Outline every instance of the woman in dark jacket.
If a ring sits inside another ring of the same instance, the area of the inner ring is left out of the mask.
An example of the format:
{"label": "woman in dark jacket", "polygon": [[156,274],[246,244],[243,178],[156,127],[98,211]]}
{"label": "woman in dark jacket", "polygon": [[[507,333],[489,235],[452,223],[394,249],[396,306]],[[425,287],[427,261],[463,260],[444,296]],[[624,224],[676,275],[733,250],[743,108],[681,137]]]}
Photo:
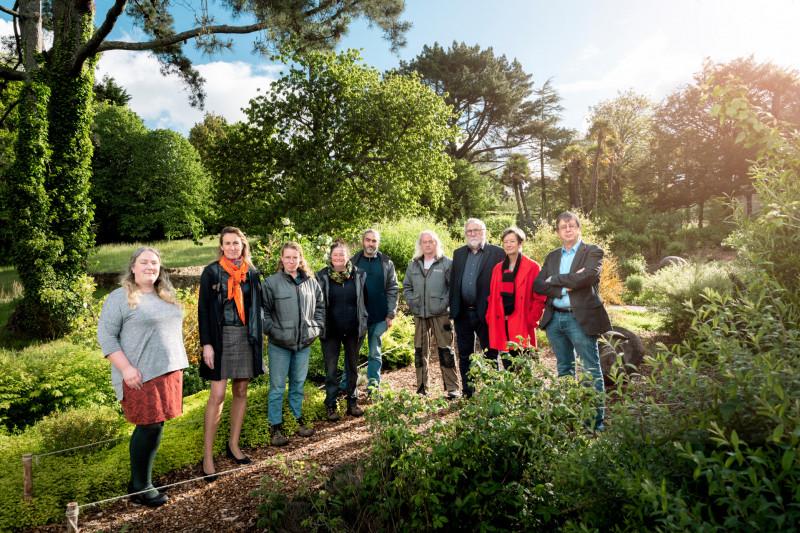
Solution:
{"label": "woman in dark jacket", "polygon": [[264,333],[269,337],[268,348],[270,389],[268,395],[268,416],[272,434],[271,443],[277,447],[289,443],[282,428],[284,391],[288,380],[288,398],[289,408],[299,424],[298,435],[309,438],[315,431],[302,417],[302,405],[304,397],[304,385],[307,375],[311,343],[323,332],[325,321],[325,309],[322,291],[303,255],[302,247],[297,242],[288,242],[282,246],[278,271],[264,280]]}
{"label": "woman in dark jacket", "polygon": [[216,479],[213,455],[213,446],[225,398],[227,380],[231,378],[233,397],[230,412],[230,434],[226,448],[227,456],[239,464],[249,464],[251,460],[240,451],[239,442],[247,401],[247,387],[250,379],[264,373],[262,319],[263,294],[259,274],[251,262],[249,244],[242,231],[234,227],[225,227],[219,237],[218,260],[206,267],[201,275],[198,308],[200,341],[203,351],[200,367],[200,376],[212,382],[205,417],[203,472],[208,482]]}
{"label": "woman in dark jacket", "polygon": [[357,358],[367,330],[367,321],[368,315],[365,302],[365,291],[366,273],[354,266],[349,259],[350,255],[347,245],[341,241],[337,241],[330,248],[328,265],[317,273],[317,279],[321,287],[326,307],[326,324],[321,342],[326,369],[326,399],[327,417],[329,421],[336,421],[340,418],[336,409],[336,398],[339,386],[339,382],[337,373],[340,347],[344,347],[345,367],[347,374],[347,414],[357,417],[363,415],[363,411],[357,406],[356,386],[357,380]]}

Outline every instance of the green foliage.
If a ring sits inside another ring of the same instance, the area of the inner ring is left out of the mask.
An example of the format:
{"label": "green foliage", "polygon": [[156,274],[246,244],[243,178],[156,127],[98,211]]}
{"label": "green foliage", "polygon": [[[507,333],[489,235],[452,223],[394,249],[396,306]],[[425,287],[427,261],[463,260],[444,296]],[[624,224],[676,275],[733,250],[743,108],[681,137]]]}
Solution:
{"label": "green foliage", "polygon": [[93,273],[102,272],[121,272],[126,269],[132,253],[137,248],[141,246],[151,246],[159,250],[162,256],[162,266],[169,268],[175,268],[205,265],[217,259],[218,236],[214,235],[201,239],[198,243],[188,239],[178,239],[165,241],[137,242],[121,244],[106,244],[95,247],[89,254],[88,263],[88,270]]}
{"label": "green foliage", "polygon": [[[37,424],[17,436],[0,435],[0,467],[7,475],[0,477],[0,530],[6,531],[62,521],[67,502],[76,501],[82,504],[124,494],[129,475],[128,439],[122,439],[109,448],[93,447],[69,455],[61,454],[37,458],[34,464],[34,499],[32,503],[24,503],[21,498],[22,474],[19,457],[25,453],[43,453],[48,449]],[[195,465],[202,459],[204,412],[208,395],[205,391],[184,399],[184,415],[166,422],[163,438],[154,464],[154,475],[157,486],[161,477],[170,472]],[[268,390],[268,386],[251,386],[248,393],[249,404],[244,423],[241,442],[243,447],[265,446],[269,438],[269,425],[265,416]],[[311,422],[322,419],[325,415],[324,394],[308,384],[305,389],[304,414]],[[228,433],[230,396],[228,395],[214,446],[215,453],[223,454]],[[98,413],[95,437],[111,434],[114,421]],[[56,415],[47,422],[51,428],[67,426],[79,414],[67,412]],[[286,431],[291,435],[296,431],[297,424],[288,412],[288,404],[285,408]],[[103,426],[102,420],[107,420],[108,426]],[[86,419],[93,420],[94,414]]]}
{"label": "green foliage", "polygon": [[626,293],[625,301],[634,301],[638,299],[644,287],[645,277],[640,274],[630,274],[625,280],[624,285]]}
{"label": "green foliage", "polygon": [[626,278],[633,274],[643,276],[647,274],[647,264],[644,256],[640,253],[635,253],[625,257],[620,264],[620,275],[625,278]]}
{"label": "green foliage", "polygon": [[178,133],[168,130],[155,130],[132,140],[131,164],[124,180],[116,184],[113,206],[120,214],[119,226],[120,236],[129,239],[179,238],[189,236],[198,239],[203,235],[203,221],[207,214],[208,199],[210,194],[208,177],[200,162],[196,151],[187,140]]}
{"label": "green foliage", "polygon": [[115,396],[110,383],[108,363],[94,350],[75,345],[65,341],[58,341],[48,344],[31,346],[21,351],[0,350],[0,424],[11,430],[24,428],[56,410],[100,404],[110,405],[115,402]]}
{"label": "green foliage", "polygon": [[472,163],[459,159],[453,160],[454,175],[450,180],[443,200],[436,211],[436,218],[444,221],[449,225],[458,223],[470,217],[483,218],[486,213],[496,208],[501,194],[500,187],[497,181],[491,177],[480,172]]}
{"label": "green foliage", "polygon": [[[500,238],[504,230],[509,227],[516,224],[516,217],[511,214],[494,214],[482,219],[487,227],[487,240],[500,245]],[[463,223],[458,237],[464,238]]]}
{"label": "green foliage", "polygon": [[[449,529],[455,524],[478,523],[491,526],[494,530],[521,530],[542,527],[557,510],[553,496],[547,488],[549,466],[568,450],[586,447],[588,433],[581,422],[591,416],[593,391],[570,380],[559,380],[555,386],[545,386],[546,381],[556,379],[537,362],[526,357],[519,361],[519,373],[497,372],[480,358],[476,359],[479,389],[475,398],[462,406],[458,416],[441,418],[434,415],[445,406],[442,400],[428,401],[408,391],[389,392],[367,412],[367,422],[373,434],[372,449],[363,469],[344,468],[335,475],[317,495],[300,495],[298,500],[309,499],[308,511],[314,512],[305,523],[336,524],[356,530],[367,525],[383,531]],[[289,509],[297,500],[283,501],[283,509]]]}
{"label": "green foliage", "polygon": [[454,136],[454,129],[448,126],[452,109],[415,77],[395,74],[382,75],[376,70],[362,64],[357,51],[348,51],[336,55],[314,52],[291,57],[293,67],[273,84],[266,94],[253,99],[247,109],[246,142],[236,153],[245,154],[252,167],[243,176],[260,175],[269,185],[268,205],[260,207],[259,224],[253,229],[267,233],[289,212],[300,231],[348,232],[391,216],[425,213],[436,208],[441,202],[446,184],[453,177],[452,162],[443,152],[444,144]]}
{"label": "green foliage", "polygon": [[299,243],[302,247],[304,256],[311,270],[315,273],[326,265],[326,255],[333,240],[330,236],[323,234],[312,237],[298,232],[289,218],[282,218],[280,227],[256,243],[251,242],[252,258],[254,263],[265,277],[279,271],[281,247],[287,242],[291,241]]}
{"label": "green foliage", "polygon": [[380,231],[381,236],[379,251],[387,255],[393,262],[397,271],[398,281],[402,282],[406,269],[414,254],[415,246],[421,232],[426,229],[435,231],[441,240],[446,255],[452,258],[453,250],[462,244],[453,239],[447,226],[437,223],[430,218],[418,217],[405,217],[378,224],[372,227]]}
{"label": "green foliage", "polygon": [[645,279],[644,288],[641,298],[644,302],[654,305],[667,315],[666,330],[678,339],[686,333],[691,323],[694,309],[702,304],[707,291],[728,294],[733,290],[734,284],[730,275],[730,267],[720,263],[691,263],[687,265],[672,265],[661,269]]}
{"label": "green foliage", "polygon": [[[109,406],[94,406],[75,408],[63,412],[57,411],[40,420],[35,426],[36,431],[41,435],[42,449],[43,453],[58,451],[82,446],[91,443],[106,441],[120,437],[126,421],[121,417],[117,408]],[[104,447],[111,447],[114,443],[106,443]],[[87,453],[85,448],[76,452]]]}
{"label": "green foliage", "polygon": [[106,103],[117,106],[126,106],[132,98],[125,88],[116,83],[113,77],[105,74],[100,82],[95,84],[94,89],[94,96],[95,102],[101,103]]}

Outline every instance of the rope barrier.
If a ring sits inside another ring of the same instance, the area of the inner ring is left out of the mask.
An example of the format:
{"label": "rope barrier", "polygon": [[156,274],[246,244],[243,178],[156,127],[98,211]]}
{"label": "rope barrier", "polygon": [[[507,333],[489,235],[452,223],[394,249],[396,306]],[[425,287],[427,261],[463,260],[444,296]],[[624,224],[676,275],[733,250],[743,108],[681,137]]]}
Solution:
{"label": "rope barrier", "polygon": [[53,455],[64,453],[70,451],[76,450],[98,445],[123,439],[128,438],[128,436],[121,436],[114,438],[105,440],[64,449],[45,453],[37,454],[30,454],[33,458],[37,459],[37,465],[38,463],[38,458]]}

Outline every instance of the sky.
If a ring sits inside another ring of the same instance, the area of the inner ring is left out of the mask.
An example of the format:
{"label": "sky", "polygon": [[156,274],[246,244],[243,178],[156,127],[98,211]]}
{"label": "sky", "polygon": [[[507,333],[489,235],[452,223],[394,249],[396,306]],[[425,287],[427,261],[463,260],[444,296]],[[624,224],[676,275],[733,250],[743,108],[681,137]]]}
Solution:
{"label": "sky", "polygon": [[[780,66],[800,70],[800,42],[796,30],[800,15],[800,0],[670,0],[568,0],[544,2],[537,0],[408,0],[404,18],[414,25],[407,35],[408,44],[395,55],[377,28],[371,28],[363,21],[356,21],[338,48],[359,48],[366,63],[383,71],[397,66],[401,60],[412,60],[426,44],[437,42],[448,47],[454,40],[493,49],[495,54],[517,59],[538,87],[549,78],[563,99],[563,125],[585,132],[591,107],[630,88],[658,102],[679,86],[690,83],[706,57],[718,63],[752,55],[758,61],[770,61]],[[108,73],[132,95],[130,105],[151,128],[170,128],[186,134],[195,122],[201,121],[204,112],[190,107],[187,95],[178,78],[160,76],[157,61],[148,53],[113,51],[105,53],[98,64],[98,79]],[[207,98],[205,111],[219,114],[231,121],[243,119],[242,108],[280,74],[281,67],[251,52],[250,37],[236,37],[234,49],[209,57],[198,54],[190,45],[185,48],[206,81]],[[123,20],[110,35],[113,40],[142,40],[145,36]],[[176,14],[178,31],[193,26],[189,11]],[[111,0],[97,0],[98,21],[103,18]],[[12,33],[8,18],[0,20],[0,34]],[[198,3],[188,0],[174,5]],[[219,22],[248,23],[223,19]]]}

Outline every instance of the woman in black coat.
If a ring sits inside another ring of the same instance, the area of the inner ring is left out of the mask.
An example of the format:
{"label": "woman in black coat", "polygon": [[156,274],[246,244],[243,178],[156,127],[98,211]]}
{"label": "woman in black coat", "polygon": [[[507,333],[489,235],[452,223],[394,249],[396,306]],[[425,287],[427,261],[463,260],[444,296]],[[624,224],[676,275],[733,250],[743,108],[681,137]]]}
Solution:
{"label": "woman in black coat", "polygon": [[230,434],[226,448],[227,456],[239,464],[250,464],[250,459],[239,449],[239,439],[246,409],[248,384],[251,378],[264,373],[262,319],[263,294],[259,273],[251,261],[248,240],[239,228],[225,227],[219,237],[218,260],[206,267],[201,276],[198,306],[199,333],[203,352],[200,364],[200,375],[212,383],[205,414],[203,471],[208,482],[216,479],[213,452],[213,446],[223,407],[228,379],[232,380],[233,399],[230,410]]}

